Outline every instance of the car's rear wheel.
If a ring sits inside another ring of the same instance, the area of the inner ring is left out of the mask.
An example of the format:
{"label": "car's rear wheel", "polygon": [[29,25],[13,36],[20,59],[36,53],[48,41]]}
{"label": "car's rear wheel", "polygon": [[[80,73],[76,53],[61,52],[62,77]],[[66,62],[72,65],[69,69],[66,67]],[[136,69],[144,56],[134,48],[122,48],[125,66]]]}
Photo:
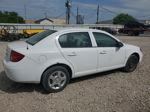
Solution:
{"label": "car's rear wheel", "polygon": [[50,68],[44,72],[42,79],[42,84],[44,88],[47,92],[57,92],[61,91],[66,87],[69,82],[70,78],[68,70],[64,67],[60,66],[55,66],[51,68]]}
{"label": "car's rear wheel", "polygon": [[133,54],[133,55],[130,56],[127,62],[125,67],[123,69],[124,72],[133,72],[136,68],[139,62],[138,56],[137,56]]}
{"label": "car's rear wheel", "polygon": [[134,32],[133,31],[129,31],[128,34],[128,36],[134,36]]}

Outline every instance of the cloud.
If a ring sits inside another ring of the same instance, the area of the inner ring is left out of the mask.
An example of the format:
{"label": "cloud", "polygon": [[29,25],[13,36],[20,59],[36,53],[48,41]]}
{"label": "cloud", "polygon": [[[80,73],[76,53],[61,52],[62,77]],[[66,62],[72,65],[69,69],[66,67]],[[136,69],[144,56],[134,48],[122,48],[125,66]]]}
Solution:
{"label": "cloud", "polygon": [[119,3],[126,7],[140,10],[145,10],[150,9],[150,0],[117,0]]}
{"label": "cloud", "polygon": [[[24,5],[26,5],[27,14],[27,18],[30,19],[39,19],[44,18],[44,13],[48,13],[46,14],[50,17],[61,17],[65,18],[65,14],[66,10],[65,5],[66,0],[0,0],[0,8],[3,12],[5,10],[8,11],[15,11],[19,13],[19,15],[23,16],[24,18],[25,13],[24,9]],[[107,2],[109,1],[103,1],[105,5],[103,5],[102,6],[100,9],[100,20],[112,19],[115,16],[120,13],[127,13],[132,15],[136,17],[145,17],[142,15],[149,15],[150,5],[150,1],[148,0],[110,0],[109,3]],[[89,0],[85,1],[79,0],[71,0],[74,1],[72,7],[71,12],[71,17],[72,23],[75,23],[76,15],[76,10],[78,6],[79,8],[79,13],[84,16],[85,22],[88,23],[95,23],[96,21],[96,11],[97,7],[96,0],[91,1]],[[90,2],[91,3],[96,3],[94,4],[86,4]],[[75,2],[78,1],[80,2]],[[108,5],[105,4],[110,4]]]}
{"label": "cloud", "polygon": [[140,19],[149,19],[150,17],[149,13],[150,7],[150,0],[117,0],[120,5],[125,8],[132,9],[138,12],[136,13],[131,13],[131,14]]}
{"label": "cloud", "polygon": [[[103,5],[102,7],[100,5],[100,8],[104,8],[102,9],[105,10],[105,9],[108,10],[106,9],[110,10],[110,13],[112,10],[112,14],[113,12],[117,14],[118,12],[118,14],[121,13],[137,13],[137,11],[132,9],[123,8],[117,7],[119,8],[116,7]],[[97,6],[99,5],[93,4],[89,4],[78,2],[73,2],[74,5],[78,6],[89,7],[87,8],[97,9]]]}
{"label": "cloud", "polygon": [[[149,19],[150,15],[149,16],[150,4],[150,0],[116,0],[115,3],[115,5],[103,5],[101,6],[105,8],[108,9],[107,12],[106,9],[104,12],[104,9],[101,9],[101,13],[103,13],[105,15],[106,12],[108,13],[108,11],[109,9],[110,10],[109,14],[107,16],[104,16],[110,19],[114,16],[110,17],[109,15],[110,15],[112,10],[112,14],[114,11],[114,15],[116,12],[116,14],[123,13],[127,13],[137,18],[142,19],[147,19],[145,18]],[[74,5],[84,7],[84,8],[88,7],[87,10],[87,12],[92,9],[96,10],[97,8],[97,4],[88,4],[80,2],[73,2]],[[105,17],[104,19],[106,19]]]}
{"label": "cloud", "polygon": [[81,6],[90,8],[95,9],[97,9],[97,5],[93,4],[89,4],[78,2],[73,2],[71,3],[77,7]]}
{"label": "cloud", "polygon": [[[123,13],[127,13],[133,15],[137,15],[138,13],[138,11],[131,8],[115,7],[106,5],[102,5],[101,7],[100,5],[100,19],[103,20],[110,19],[114,18],[117,14]],[[89,14],[91,14],[87,16],[86,18],[91,21],[93,20],[93,22],[96,21],[96,14],[97,6],[99,5],[95,4],[90,4],[78,2],[73,2],[73,4],[74,6],[82,8],[81,10],[82,14],[86,16],[88,13]],[[92,19],[91,16],[91,15],[92,15]],[[89,19],[88,17],[90,17]]]}
{"label": "cloud", "polygon": [[48,13],[46,14],[50,17],[54,17],[59,15],[63,13],[64,13],[65,16],[65,0],[1,0],[0,7],[1,10],[4,11],[17,11],[20,15],[24,17],[24,13],[25,13],[24,9],[24,5],[26,5],[27,15],[28,19],[39,19],[44,17],[44,13]]}

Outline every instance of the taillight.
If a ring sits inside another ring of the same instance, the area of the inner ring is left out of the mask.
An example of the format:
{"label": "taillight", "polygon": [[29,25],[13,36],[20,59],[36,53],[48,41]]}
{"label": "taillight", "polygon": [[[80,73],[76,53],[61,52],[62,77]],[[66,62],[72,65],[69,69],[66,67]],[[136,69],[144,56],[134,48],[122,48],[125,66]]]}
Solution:
{"label": "taillight", "polygon": [[17,62],[23,59],[24,57],[24,55],[12,50],[11,53],[10,57],[10,61],[15,62]]}

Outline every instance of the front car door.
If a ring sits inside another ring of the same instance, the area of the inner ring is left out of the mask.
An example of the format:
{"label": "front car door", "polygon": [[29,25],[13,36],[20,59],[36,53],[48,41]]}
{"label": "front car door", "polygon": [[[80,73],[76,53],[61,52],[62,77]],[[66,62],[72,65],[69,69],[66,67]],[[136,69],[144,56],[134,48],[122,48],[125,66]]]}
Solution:
{"label": "front car door", "polygon": [[58,40],[60,47],[61,52],[64,56],[66,60],[70,62],[73,66],[74,67],[75,75],[72,77],[77,77],[90,74],[96,72],[97,64],[97,59],[98,59],[97,55],[97,51],[96,49],[92,47],[92,42],[88,32],[73,32],[71,33],[67,33],[60,35]]}
{"label": "front car door", "polygon": [[97,45],[98,61],[98,71],[103,71],[117,68],[122,67],[123,67],[125,60],[125,48],[123,47],[117,47],[117,45],[118,41],[111,36],[107,34],[98,32],[93,32],[93,35],[96,41]]}

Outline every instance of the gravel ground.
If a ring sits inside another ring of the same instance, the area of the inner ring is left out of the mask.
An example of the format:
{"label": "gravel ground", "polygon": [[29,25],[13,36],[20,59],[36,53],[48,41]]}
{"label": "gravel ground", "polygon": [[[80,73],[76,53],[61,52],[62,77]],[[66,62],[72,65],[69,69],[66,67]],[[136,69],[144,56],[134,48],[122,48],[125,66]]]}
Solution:
{"label": "gravel ground", "polygon": [[0,112],[34,112],[32,111],[39,112],[150,112],[150,37],[137,37],[119,36],[118,38],[124,41],[124,42],[140,46],[143,50],[144,58],[142,62],[138,67],[135,72],[129,73],[123,73],[118,70],[110,71],[111,72],[100,73],[89,76],[71,80],[70,84],[61,92],[57,93],[46,94],[41,85],[27,84],[20,84],[10,81],[5,75],[1,61],[5,53],[7,42],[0,42]]}

